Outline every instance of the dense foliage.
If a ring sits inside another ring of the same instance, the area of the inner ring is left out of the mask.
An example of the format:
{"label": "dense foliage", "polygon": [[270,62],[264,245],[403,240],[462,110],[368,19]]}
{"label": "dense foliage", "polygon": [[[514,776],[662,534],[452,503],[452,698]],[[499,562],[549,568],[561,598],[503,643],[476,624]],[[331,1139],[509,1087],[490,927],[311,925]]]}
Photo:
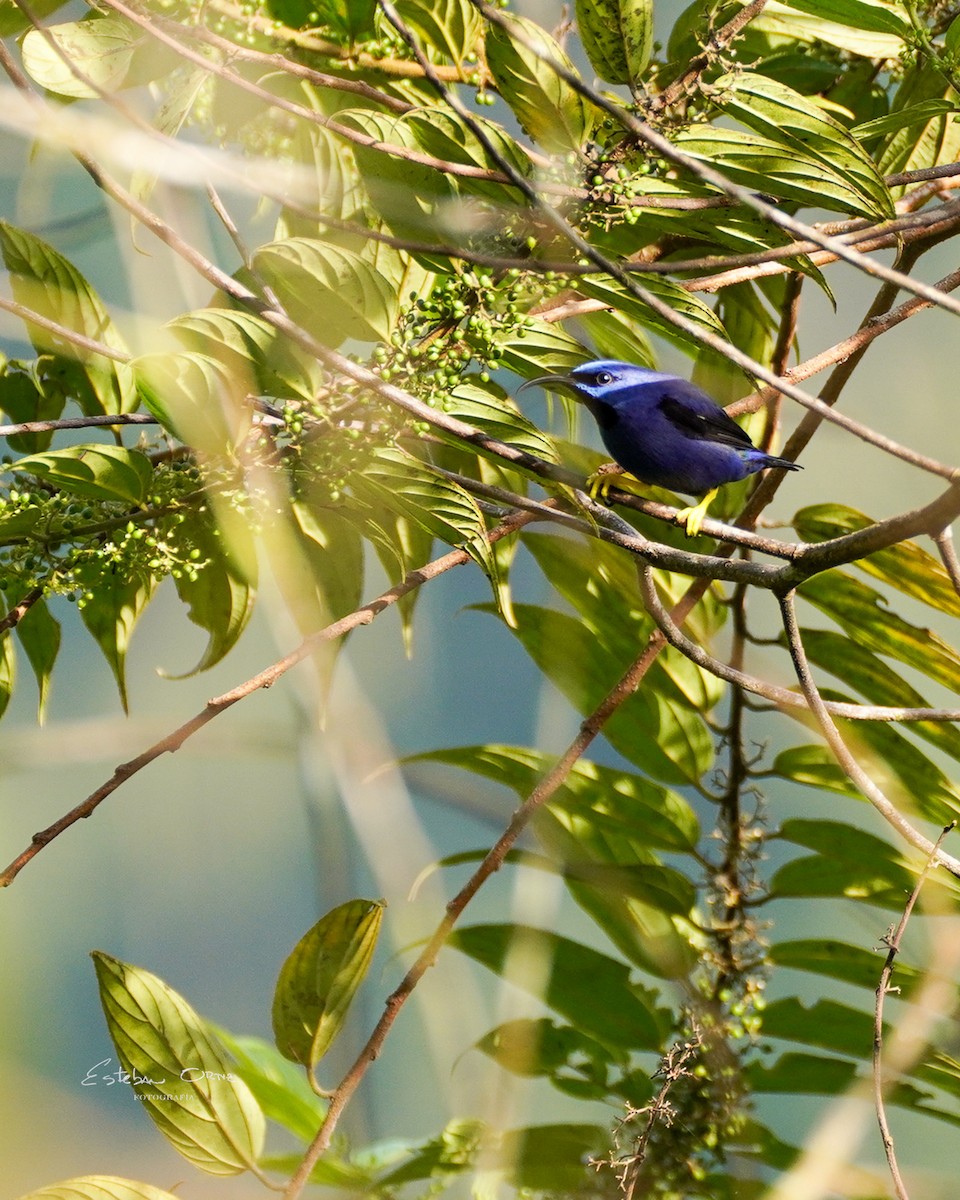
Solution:
{"label": "dense foliage", "polygon": [[[937,307],[957,318],[959,273],[921,284],[917,262],[958,232],[960,15],[942,0],[695,0],[655,42],[651,0],[577,0],[575,21],[554,30],[479,0],[101,0],[82,16],[54,1],[0,0],[5,106],[12,129],[72,155],[163,271],[191,270],[211,297],[203,307],[136,322],[110,307],[50,239],[0,220],[5,286],[0,302],[33,352],[2,361],[0,504],[0,713],[13,695],[18,664],[36,675],[41,720],[60,648],[60,606],[75,603],[125,696],[125,660],[133,628],[166,578],[209,641],[197,671],[221,662],[245,631],[265,572],[304,634],[302,646],[149,750],[37,839],[3,873],[56,871],[40,852],[156,758],[253,691],[396,604],[409,640],[420,589],[460,564],[490,579],[490,612],[585,720],[562,758],[519,744],[434,747],[405,765],[412,775],[452,768],[508,785],[523,803],[496,846],[440,865],[479,864],[398,986],[356,1064],[329,1098],[316,1073],[371,962],[383,905],[345,896],[293,949],[276,986],[273,1045],[215,1030],[157,976],[99,952],[94,959],[109,1031],[144,1110],[193,1166],[217,1176],[247,1171],[297,1197],[308,1183],[364,1196],[426,1195],[469,1179],[476,1194],[783,1197],[811,1170],[822,1195],[888,1195],[885,1172],[847,1169],[857,1138],[827,1165],[771,1129],[770,1097],[836,1097],[870,1079],[881,931],[931,864],[924,900],[952,912],[960,863],[932,843],[960,809],[958,711],[940,706],[960,689],[960,653],[950,641],[960,575],[948,528],[960,509],[953,465],[902,446],[835,409],[863,355],[884,355],[884,333]],[[875,520],[826,496],[771,535],[760,520],[780,480],[727,487],[699,538],[687,539],[671,520],[682,499],[614,491],[615,512],[582,490],[603,456],[532,422],[510,397],[519,382],[603,356],[651,363],[667,349],[688,356],[694,379],[748,423],[757,443],[809,463],[826,420],[865,462],[891,455],[938,485],[929,505]],[[516,972],[518,952],[551,964],[539,986],[543,1015],[476,1030],[476,1048],[515,1076],[550,1082],[565,1099],[566,1122],[496,1130],[458,1111],[430,1141],[349,1146],[337,1122],[424,971],[455,950],[501,976]],[[959,997],[930,998],[924,964],[897,964],[888,1018],[924,992],[909,1045],[885,1028],[897,1077],[881,1080],[894,1127],[904,1107],[951,1131],[960,1120],[960,1071],[941,1027]],[[505,860],[517,871],[554,871],[598,932],[593,946],[555,929],[470,921],[469,900]],[[840,300],[865,271],[877,292],[862,321],[808,361],[789,366],[809,293]],[[837,931],[850,907],[869,908],[872,943],[790,936],[791,908],[822,908],[821,929]],[[101,1175],[71,1181],[68,1194],[94,1200],[170,1200],[157,1187]],[[519,555],[544,575],[554,602],[539,606],[513,599],[510,570]],[[760,790],[782,785],[795,814],[773,826]],[[761,640],[748,607],[758,592],[766,618],[779,608],[783,631]],[[219,233],[198,235],[194,208],[168,202],[171,189],[205,205]],[[835,792],[836,820],[808,819],[807,796]],[[755,749],[774,719],[786,730],[773,756]],[[376,598],[365,581],[378,561],[392,586]],[[950,1177],[926,1181],[926,1196],[955,1194]],[[757,677],[758,666],[799,683],[792,691]],[[827,370],[818,401],[797,384]],[[863,828],[864,796],[887,824]],[[769,841],[788,848],[768,871]],[[778,448],[782,407],[792,436]]]}

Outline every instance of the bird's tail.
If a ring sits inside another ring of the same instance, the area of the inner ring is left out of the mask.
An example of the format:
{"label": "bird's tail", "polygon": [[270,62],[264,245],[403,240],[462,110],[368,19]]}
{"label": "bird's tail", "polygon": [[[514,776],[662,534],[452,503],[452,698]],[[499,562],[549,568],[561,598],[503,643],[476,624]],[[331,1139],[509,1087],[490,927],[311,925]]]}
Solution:
{"label": "bird's tail", "polygon": [[801,465],[789,460],[777,456],[763,455],[763,468],[780,468],[791,471],[794,471],[803,469]]}

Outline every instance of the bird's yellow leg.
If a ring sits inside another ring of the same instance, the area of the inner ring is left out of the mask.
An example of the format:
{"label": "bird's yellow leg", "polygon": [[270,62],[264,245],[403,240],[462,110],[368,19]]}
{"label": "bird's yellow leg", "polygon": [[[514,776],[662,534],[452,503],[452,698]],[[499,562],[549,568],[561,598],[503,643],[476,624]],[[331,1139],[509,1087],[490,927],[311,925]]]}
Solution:
{"label": "bird's yellow leg", "polygon": [[608,463],[602,465],[598,470],[590,475],[587,480],[587,491],[592,500],[598,500],[602,503],[609,504],[609,489],[614,484],[622,490],[633,493],[642,494],[639,489],[643,487],[642,483],[615,463]]}
{"label": "bird's yellow leg", "polygon": [[685,532],[688,537],[698,536],[709,507],[718,492],[719,488],[714,488],[704,496],[698,504],[678,511],[675,518],[676,523],[684,528]]}

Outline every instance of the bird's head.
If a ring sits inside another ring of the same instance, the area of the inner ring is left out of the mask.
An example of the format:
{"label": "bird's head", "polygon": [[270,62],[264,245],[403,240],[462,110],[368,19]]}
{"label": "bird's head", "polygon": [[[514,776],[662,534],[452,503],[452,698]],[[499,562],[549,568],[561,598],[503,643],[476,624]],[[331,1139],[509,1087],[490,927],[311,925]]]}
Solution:
{"label": "bird's head", "polygon": [[604,405],[616,408],[619,401],[636,397],[636,389],[645,385],[669,380],[674,377],[638,365],[616,360],[595,360],[580,365],[565,375],[546,375],[523,383],[517,392],[535,386],[567,391],[591,408],[597,405]]}

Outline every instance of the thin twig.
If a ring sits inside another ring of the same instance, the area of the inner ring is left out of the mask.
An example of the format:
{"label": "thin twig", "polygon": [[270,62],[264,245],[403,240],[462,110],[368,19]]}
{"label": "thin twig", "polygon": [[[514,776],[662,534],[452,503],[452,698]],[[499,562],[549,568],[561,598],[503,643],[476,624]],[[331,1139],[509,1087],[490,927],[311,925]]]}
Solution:
{"label": "thin twig", "polygon": [[882,1060],[883,1042],[883,1009],[886,996],[891,990],[890,981],[905,929],[926,878],[937,864],[941,846],[948,835],[958,824],[955,819],[943,828],[918,877],[895,931],[884,939],[889,949],[876,992],[873,1051],[873,1074],[875,1106],[885,1154],[896,1194],[898,1200],[910,1200],[899,1169],[892,1135],[885,1110]]}

